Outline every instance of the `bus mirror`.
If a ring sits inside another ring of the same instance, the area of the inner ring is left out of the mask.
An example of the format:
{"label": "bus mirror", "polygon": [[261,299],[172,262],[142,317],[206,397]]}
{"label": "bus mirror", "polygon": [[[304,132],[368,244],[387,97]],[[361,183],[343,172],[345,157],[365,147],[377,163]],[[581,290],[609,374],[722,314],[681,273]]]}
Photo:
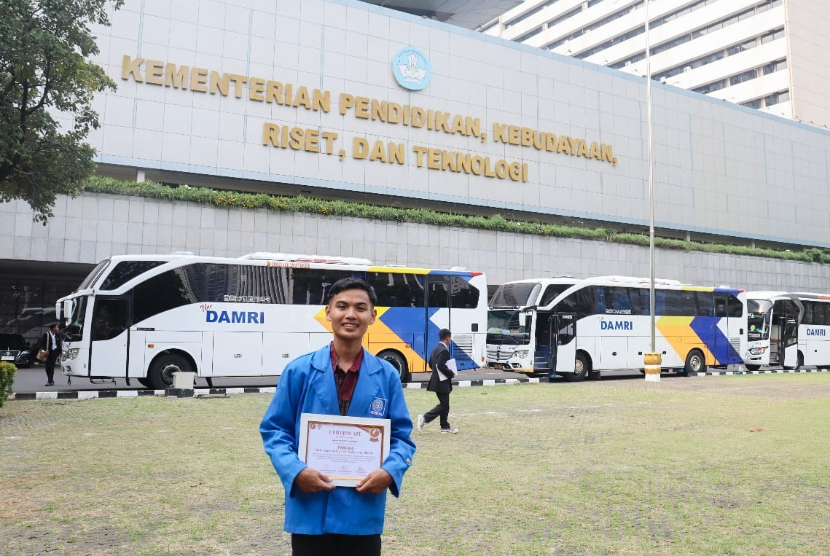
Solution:
{"label": "bus mirror", "polygon": [[[63,318],[68,325],[74,311],[74,303],[72,299],[68,299],[63,301]],[[58,318],[61,319],[60,310],[59,312]]]}
{"label": "bus mirror", "polygon": [[518,314],[518,318],[520,327],[524,328],[526,326],[527,320],[527,313],[521,312]]}

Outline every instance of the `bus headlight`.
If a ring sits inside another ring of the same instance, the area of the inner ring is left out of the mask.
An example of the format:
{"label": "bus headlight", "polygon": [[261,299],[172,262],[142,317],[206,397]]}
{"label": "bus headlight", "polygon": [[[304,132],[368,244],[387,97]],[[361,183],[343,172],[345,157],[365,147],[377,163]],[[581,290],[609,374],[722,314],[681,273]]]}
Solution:
{"label": "bus headlight", "polygon": [[518,358],[523,359],[527,358],[529,354],[529,350],[525,349],[523,350],[515,350],[514,355]]}
{"label": "bus headlight", "polygon": [[753,348],[749,349],[749,353],[752,355],[762,355],[767,349],[767,347],[755,347],[757,348]]}
{"label": "bus headlight", "polygon": [[77,357],[79,352],[79,348],[73,348],[68,350],[67,350],[65,354],[63,359],[66,360],[71,360]]}

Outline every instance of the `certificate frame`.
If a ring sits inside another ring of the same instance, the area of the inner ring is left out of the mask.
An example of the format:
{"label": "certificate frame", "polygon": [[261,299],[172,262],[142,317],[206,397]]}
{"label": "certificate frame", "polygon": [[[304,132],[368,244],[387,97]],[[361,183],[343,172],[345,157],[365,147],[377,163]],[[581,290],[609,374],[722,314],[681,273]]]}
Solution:
{"label": "certificate frame", "polygon": [[336,486],[356,487],[358,482],[371,472],[381,467],[389,454],[391,441],[391,421],[387,419],[370,418],[308,413],[301,413],[301,419],[298,452],[299,459],[311,467],[332,478],[332,484]]}

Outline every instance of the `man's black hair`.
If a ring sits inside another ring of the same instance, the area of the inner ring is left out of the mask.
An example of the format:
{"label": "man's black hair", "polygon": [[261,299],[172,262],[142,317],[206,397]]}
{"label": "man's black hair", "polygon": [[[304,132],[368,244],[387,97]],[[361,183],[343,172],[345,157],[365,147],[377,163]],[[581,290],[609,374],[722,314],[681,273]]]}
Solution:
{"label": "man's black hair", "polygon": [[442,341],[451,336],[451,331],[448,329],[444,328],[439,330],[439,340]]}
{"label": "man's black hair", "polygon": [[366,281],[358,278],[348,277],[339,280],[333,284],[329,291],[329,304],[336,295],[344,291],[352,289],[360,289],[366,292],[373,307],[377,304],[377,296],[373,287]]}

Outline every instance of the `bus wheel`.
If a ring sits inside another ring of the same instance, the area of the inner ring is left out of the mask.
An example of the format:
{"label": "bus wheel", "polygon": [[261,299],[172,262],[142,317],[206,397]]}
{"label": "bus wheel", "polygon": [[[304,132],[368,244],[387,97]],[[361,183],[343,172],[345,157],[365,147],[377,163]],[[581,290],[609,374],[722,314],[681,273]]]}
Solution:
{"label": "bus wheel", "polygon": [[748,371],[755,372],[761,369],[761,365],[752,365],[746,364],[745,366]]}
{"label": "bus wheel", "polygon": [[183,356],[176,354],[162,354],[154,360],[149,370],[147,378],[149,385],[152,389],[166,389],[172,386],[174,372],[193,372],[190,364]]}
{"label": "bus wheel", "polygon": [[576,382],[582,381],[588,376],[591,371],[591,364],[587,357],[581,353],[577,353],[574,370],[574,373],[562,373],[562,375],[567,381]]}
{"label": "bus wheel", "polygon": [[146,378],[137,378],[136,380],[143,386],[146,388],[151,388],[151,386],[150,381]]}
{"label": "bus wheel", "polygon": [[406,383],[410,381],[410,376],[405,359],[398,353],[394,351],[383,351],[378,354],[379,358],[390,363],[398,372],[401,382]]}
{"label": "bus wheel", "polygon": [[681,373],[683,376],[687,376],[691,373],[706,373],[707,367],[703,353],[699,350],[696,349],[689,352],[687,356],[683,370]]}

